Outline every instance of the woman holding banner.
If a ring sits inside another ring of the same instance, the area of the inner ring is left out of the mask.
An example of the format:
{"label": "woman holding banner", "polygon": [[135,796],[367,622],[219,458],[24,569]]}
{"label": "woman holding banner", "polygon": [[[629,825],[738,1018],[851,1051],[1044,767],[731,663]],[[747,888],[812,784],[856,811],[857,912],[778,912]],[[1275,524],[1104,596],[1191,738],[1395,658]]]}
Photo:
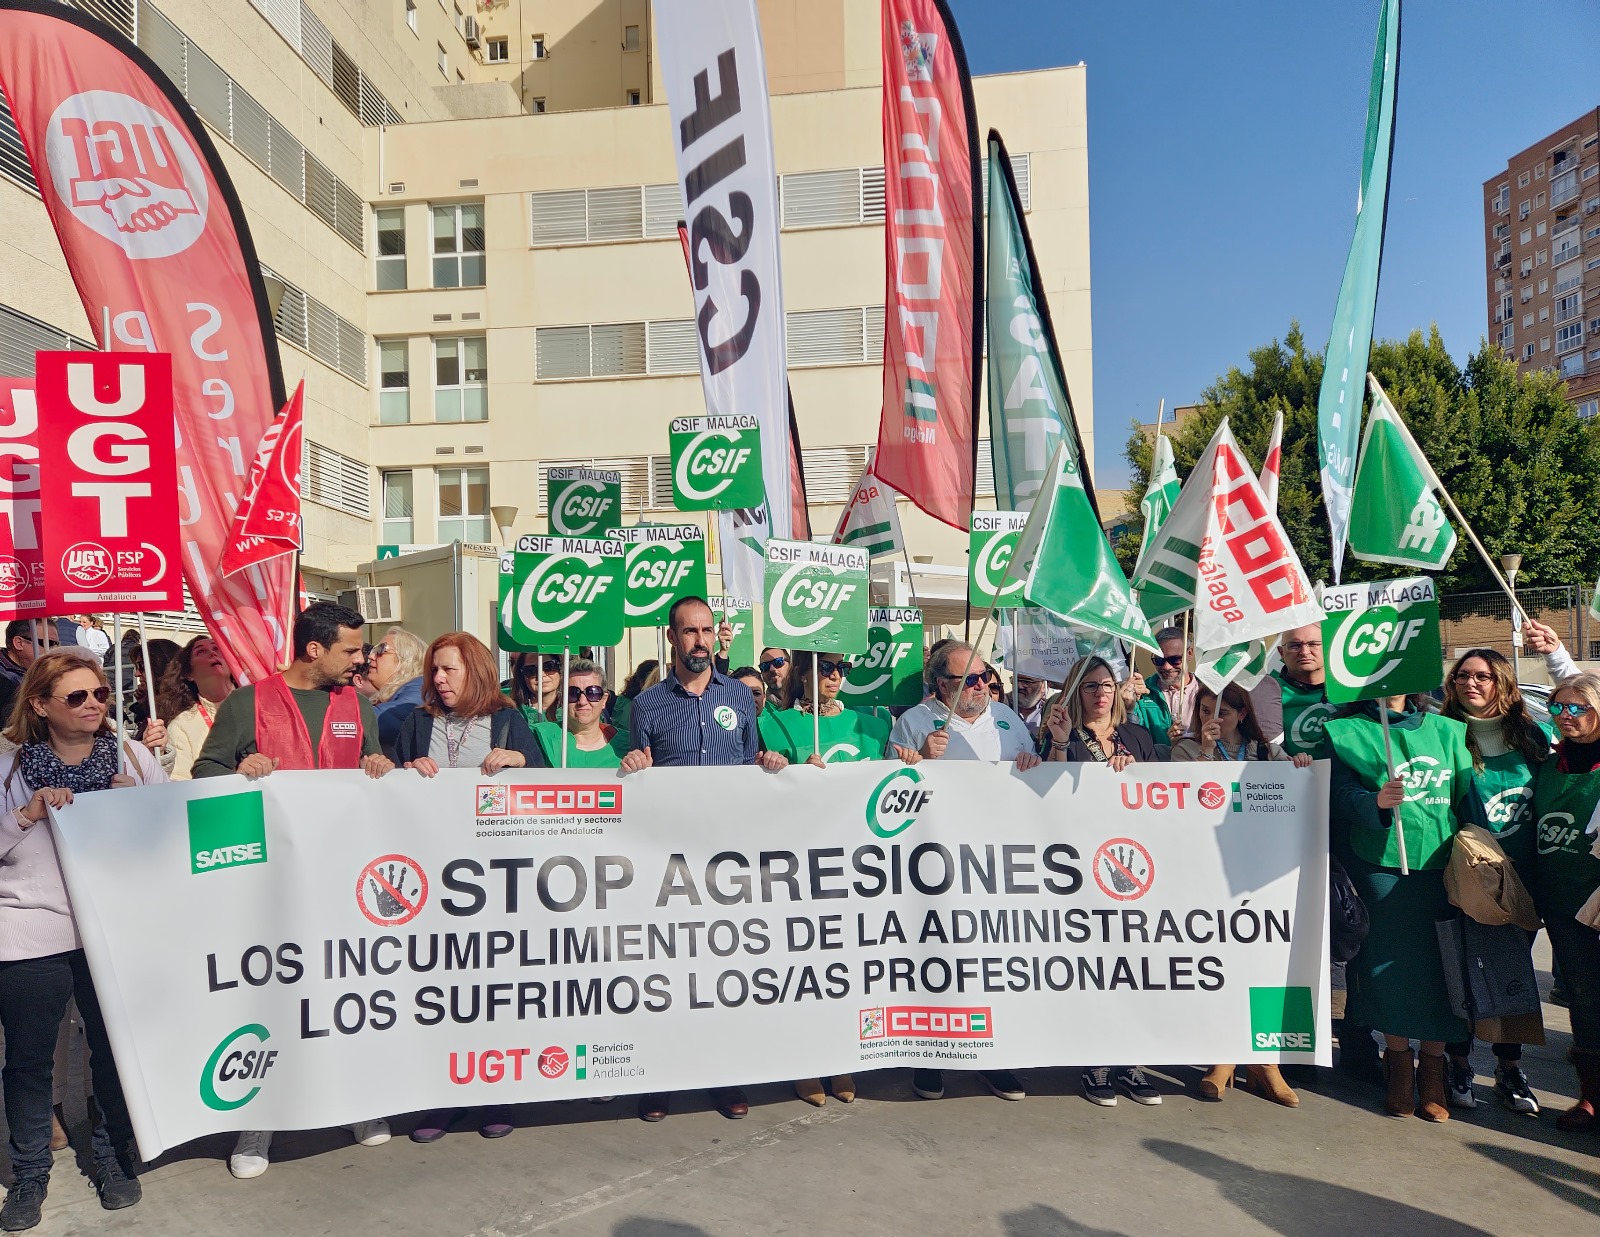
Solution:
{"label": "woman holding banner", "polygon": [[1563,1131],[1600,1132],[1600,934],[1575,916],[1600,888],[1600,858],[1595,855],[1596,838],[1586,828],[1600,806],[1600,675],[1585,673],[1560,684],[1549,707],[1560,736],[1552,758],[1540,765],[1535,785],[1532,816],[1538,831],[1534,859],[1524,874],[1550,938],[1555,959],[1567,987],[1573,1044],[1570,1056],[1579,1074],[1579,1102],[1556,1120]]}
{"label": "woman holding banner", "polygon": [[438,637],[425,651],[422,706],[408,716],[396,741],[397,763],[433,778],[441,769],[479,768],[487,776],[506,768],[547,767],[545,756],[519,710],[500,691],[493,656],[487,647],[471,633],[455,632]]}
{"label": "woman holding banner", "polygon": [[[1447,1121],[1445,1043],[1464,1041],[1470,1028],[1451,1007],[1434,921],[1454,917],[1442,879],[1456,833],[1463,823],[1485,824],[1463,723],[1424,711],[1421,698],[1396,697],[1352,704],[1327,723],[1326,736],[1333,752],[1329,818],[1337,825],[1331,843],[1370,913],[1371,929],[1358,955],[1347,964],[1347,1021],[1379,1030],[1385,1038],[1386,1111],[1393,1117],[1418,1115],[1431,1122]],[[1421,786],[1390,775],[1391,768],[1416,768]],[[1388,710],[1388,735],[1384,731],[1379,708]],[[1420,1063],[1412,1051],[1411,1040],[1419,1041]]]}
{"label": "woman holding banner", "polygon": [[24,676],[6,733],[19,749],[0,757],[0,977],[0,1021],[5,1041],[4,1100],[14,1183],[0,1211],[0,1229],[17,1232],[38,1224],[51,1170],[52,1071],[58,1028],[70,998],[76,999],[91,1052],[90,1064],[98,1115],[93,1128],[94,1184],[104,1209],[134,1206],[142,1196],[134,1134],[54,843],[48,811],[72,803],[74,795],[169,780],[154,755],[140,744],[125,744],[128,773],[120,773],[117,738],[108,721],[109,690],[103,668],[74,652],[48,652],[35,659]]}
{"label": "woman holding banner", "polygon": [[[1466,739],[1489,827],[1524,882],[1534,863],[1536,830],[1532,808],[1536,776],[1551,754],[1553,736],[1531,716],[1520,692],[1511,662],[1494,649],[1474,648],[1459,658],[1445,681],[1444,716],[1463,722],[1467,728]],[[1523,1044],[1519,1042],[1495,1042],[1495,1093],[1509,1110],[1537,1116],[1540,1106],[1520,1065]],[[1449,1061],[1449,1102],[1453,1107],[1475,1108],[1470,1038],[1447,1046]],[[1512,1019],[1494,1020],[1501,1036],[1518,1034],[1520,1029]],[[1534,1020],[1527,1034],[1539,1028],[1536,1014]],[[1542,1033],[1529,1042],[1544,1043]]]}
{"label": "woman holding banner", "polygon": [[[1281,746],[1267,741],[1255,716],[1249,695],[1235,683],[1226,684],[1220,696],[1196,679],[1192,715],[1184,722],[1190,736],[1173,743],[1172,761],[1292,761],[1298,768],[1311,765],[1310,755],[1289,756]],[[1247,1087],[1260,1096],[1287,1107],[1299,1107],[1298,1097],[1275,1064],[1246,1064]],[[1212,1066],[1199,1081],[1200,1098],[1219,1103],[1234,1084],[1237,1066],[1231,1063]]]}
{"label": "woman holding banner", "polygon": [[[784,684],[787,699],[783,708],[760,711],[758,725],[765,750],[781,752],[791,764],[808,763],[821,767],[832,761],[849,762],[880,759],[886,754],[890,723],[876,715],[845,707],[838,695],[853,665],[840,654],[801,654]],[[820,734],[820,753],[816,742]]]}

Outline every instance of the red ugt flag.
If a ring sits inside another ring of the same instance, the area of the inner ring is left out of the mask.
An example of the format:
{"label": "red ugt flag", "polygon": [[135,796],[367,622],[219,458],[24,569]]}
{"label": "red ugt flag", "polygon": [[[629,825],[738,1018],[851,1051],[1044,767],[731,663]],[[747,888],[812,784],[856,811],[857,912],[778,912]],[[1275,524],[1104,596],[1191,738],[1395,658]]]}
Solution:
{"label": "red ugt flag", "polygon": [[302,549],[300,494],[303,430],[304,379],[283,411],[263,436],[252,466],[250,498],[240,508],[235,520],[233,539],[223,556],[221,566],[224,575],[232,575],[252,565]]}

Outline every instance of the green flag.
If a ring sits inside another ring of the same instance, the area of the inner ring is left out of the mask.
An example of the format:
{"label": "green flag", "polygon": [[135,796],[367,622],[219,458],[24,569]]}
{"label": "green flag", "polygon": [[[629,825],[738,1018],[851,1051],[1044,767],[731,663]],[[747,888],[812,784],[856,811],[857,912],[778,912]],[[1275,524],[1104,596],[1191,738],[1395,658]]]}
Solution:
{"label": "green flag", "polygon": [[1436,474],[1378,382],[1369,373],[1368,384],[1373,403],[1365,429],[1355,483],[1349,534],[1351,551],[1362,561],[1388,563],[1435,572],[1444,570],[1458,541],[1435,492],[1442,488]]}
{"label": "green flag", "polygon": [[1180,488],[1170,441],[1158,429],[1149,478],[1145,494],[1140,503],[1144,524],[1140,553],[1136,565],[1143,560],[1145,548],[1152,543],[1176,503]]}
{"label": "green flag", "polygon": [[1340,287],[1318,401],[1318,424],[1323,493],[1331,530],[1333,578],[1338,583],[1350,521],[1357,446],[1361,429],[1362,378],[1368,367],[1383,245],[1390,163],[1392,153],[1400,36],[1400,0],[1383,0],[1371,74],[1361,179],[1358,190],[1356,227]]}
{"label": "green flag", "polygon": [[1064,440],[1057,447],[1041,491],[1024,527],[1007,574],[1025,572],[1023,592],[1026,599],[1069,622],[1159,651],[1158,646],[1090,503],[1070,445]]}

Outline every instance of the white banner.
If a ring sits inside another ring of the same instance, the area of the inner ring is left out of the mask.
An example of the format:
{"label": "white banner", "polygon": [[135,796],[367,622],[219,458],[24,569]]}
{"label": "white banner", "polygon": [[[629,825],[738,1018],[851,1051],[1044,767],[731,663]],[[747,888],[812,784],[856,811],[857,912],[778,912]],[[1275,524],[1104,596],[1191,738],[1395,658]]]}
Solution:
{"label": "white banner", "polygon": [[1283,763],[1138,766],[1121,777],[1100,766],[1049,764],[1024,774],[990,764],[867,762],[827,768],[648,770],[624,779],[596,771],[542,771],[489,781],[467,770],[427,779],[401,770],[375,782],[356,772],[280,772],[253,784],[236,777],[84,795],[52,821],[143,1155],[223,1130],[321,1128],[409,1110],[747,1084],[907,1065],[981,1069],[1079,1064],[1328,1061],[1326,763],[1303,772]]}
{"label": "white banner", "polygon": [[688,230],[690,275],[696,302],[700,363],[707,411],[714,415],[752,414],[759,418],[766,501],[765,510],[719,513],[722,573],[727,591],[749,596],[760,595],[763,576],[762,548],[768,537],[792,537],[790,433],[776,173],[764,56],[756,0],[654,0],[659,64],[670,107],[674,147]]}

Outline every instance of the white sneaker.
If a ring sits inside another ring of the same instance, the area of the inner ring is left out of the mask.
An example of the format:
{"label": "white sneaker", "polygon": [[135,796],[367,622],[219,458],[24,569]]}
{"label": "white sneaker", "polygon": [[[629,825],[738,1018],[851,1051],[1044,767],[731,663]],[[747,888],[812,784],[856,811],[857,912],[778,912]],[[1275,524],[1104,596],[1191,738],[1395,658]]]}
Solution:
{"label": "white sneaker", "polygon": [[356,1142],[363,1146],[379,1146],[389,1141],[391,1136],[387,1120],[379,1118],[353,1124],[350,1128]]}
{"label": "white sneaker", "polygon": [[273,1134],[269,1131],[245,1131],[240,1134],[234,1150],[229,1160],[229,1171],[237,1179],[253,1179],[265,1173],[269,1165],[269,1151]]}

